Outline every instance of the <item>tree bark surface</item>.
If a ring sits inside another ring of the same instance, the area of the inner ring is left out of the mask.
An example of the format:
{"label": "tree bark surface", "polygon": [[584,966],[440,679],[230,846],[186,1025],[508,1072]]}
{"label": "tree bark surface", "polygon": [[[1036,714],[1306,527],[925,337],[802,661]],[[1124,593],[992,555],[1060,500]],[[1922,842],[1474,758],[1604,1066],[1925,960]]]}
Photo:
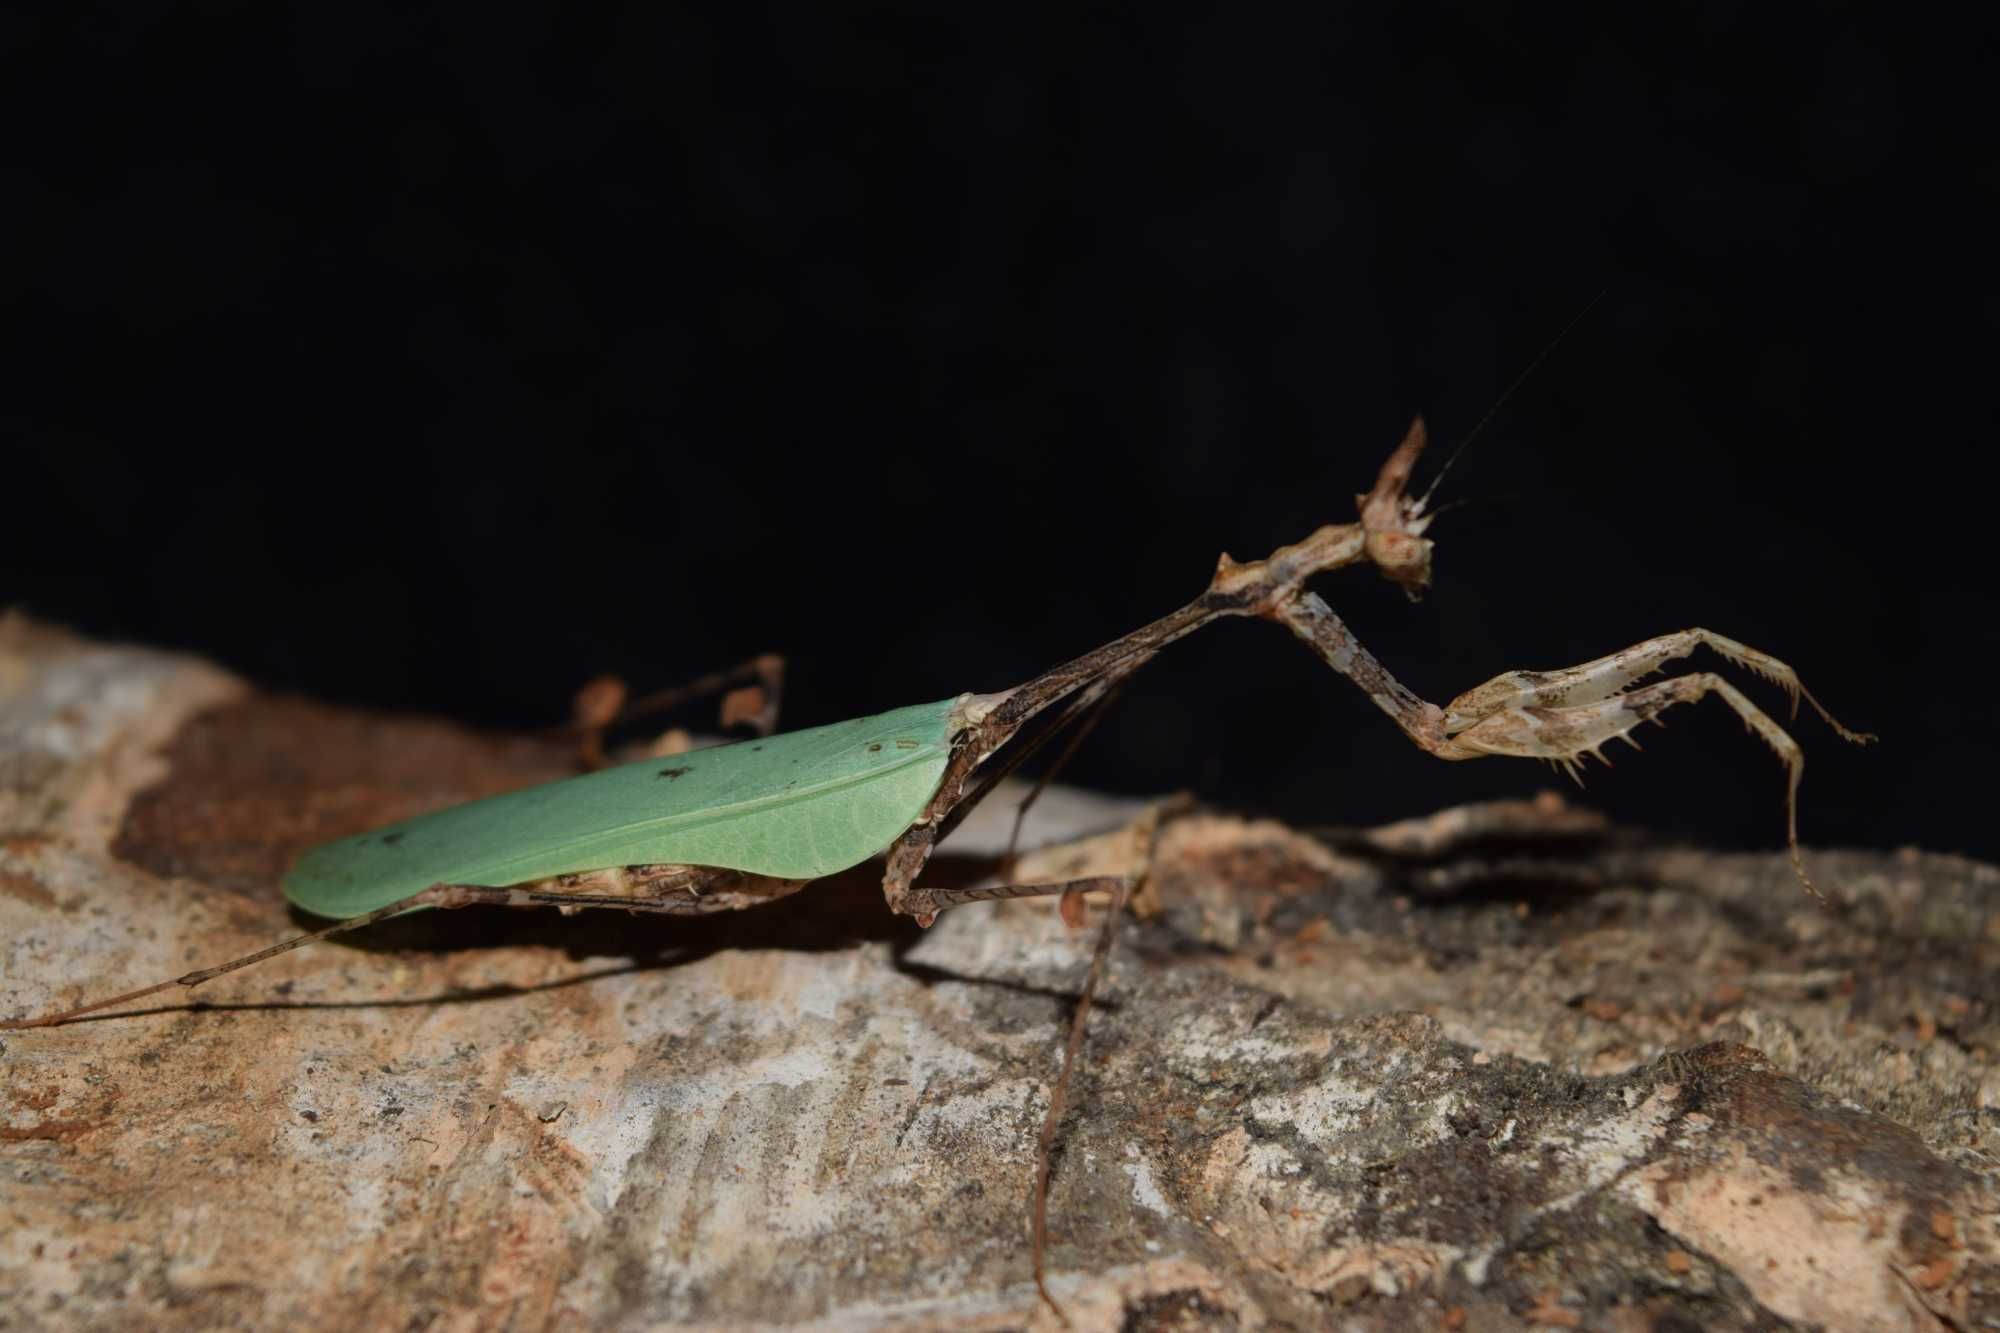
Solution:
{"label": "tree bark surface", "polygon": [[[1059,1142],[1051,1205],[1051,1285],[1076,1327],[1967,1329],[2000,1320],[1997,1211],[2000,871],[1946,854],[1808,852],[1827,908],[1801,893],[1782,854],[1725,855],[1657,845],[1550,800],[1456,810],[1387,830],[1307,832],[1198,810],[1166,817],[1137,919],[1121,930]],[[1046,900],[960,908],[926,932],[887,914],[866,866],[765,909],[705,919],[488,911],[430,912],[67,1027],[0,1033],[0,1328],[385,1328],[1054,1327],[1031,1284],[1027,1238],[1035,1140],[1090,944]],[[0,1017],[62,1008],[224,960],[316,924],[288,913],[277,884],[291,857],[318,840],[573,771],[569,746],[265,695],[199,660],[91,643],[17,615],[0,617]],[[1131,802],[1062,803],[1023,879],[1129,859]],[[992,873],[993,822],[973,855],[938,857],[941,879]]]}

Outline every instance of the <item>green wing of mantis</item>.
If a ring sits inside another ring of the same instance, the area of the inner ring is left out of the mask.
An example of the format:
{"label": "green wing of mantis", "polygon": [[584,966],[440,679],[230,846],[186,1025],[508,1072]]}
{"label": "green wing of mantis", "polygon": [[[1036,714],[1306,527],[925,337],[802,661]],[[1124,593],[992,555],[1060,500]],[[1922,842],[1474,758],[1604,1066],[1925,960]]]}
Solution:
{"label": "green wing of mantis", "polygon": [[789,879],[815,879],[858,864],[881,851],[913,823],[937,788],[949,756],[958,699],[910,707],[813,729],[639,762],[461,805],[316,847],[300,858],[283,883],[288,900],[314,914],[342,919],[375,910],[440,883],[501,886],[612,866],[658,863],[712,866]]}

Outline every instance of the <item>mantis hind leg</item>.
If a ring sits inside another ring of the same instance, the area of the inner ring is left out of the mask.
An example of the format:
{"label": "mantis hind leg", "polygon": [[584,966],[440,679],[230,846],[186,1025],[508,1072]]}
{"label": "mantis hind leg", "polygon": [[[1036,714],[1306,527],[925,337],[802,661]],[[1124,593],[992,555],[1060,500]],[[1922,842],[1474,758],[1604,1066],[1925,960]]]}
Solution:
{"label": "mantis hind leg", "polygon": [[450,886],[438,885],[361,915],[344,919],[323,929],[294,938],[216,966],[183,974],[179,977],[66,1010],[33,1018],[0,1021],[0,1031],[57,1025],[94,1012],[121,1005],[178,987],[191,988],[224,974],[262,962],[292,950],[420,908],[430,906],[456,906],[462,904],[442,901],[441,895],[449,891]]}
{"label": "mantis hind leg", "polygon": [[472,906],[555,907],[567,915],[589,908],[615,908],[637,913],[704,915],[756,906],[797,891],[809,881],[777,879],[710,867],[657,864],[604,868],[505,886],[439,883],[395,902],[224,963],[98,1001],[38,1017],[0,1021],[0,1031],[55,1025],[176,988],[188,988],[305,946],[423,908],[453,909]]}

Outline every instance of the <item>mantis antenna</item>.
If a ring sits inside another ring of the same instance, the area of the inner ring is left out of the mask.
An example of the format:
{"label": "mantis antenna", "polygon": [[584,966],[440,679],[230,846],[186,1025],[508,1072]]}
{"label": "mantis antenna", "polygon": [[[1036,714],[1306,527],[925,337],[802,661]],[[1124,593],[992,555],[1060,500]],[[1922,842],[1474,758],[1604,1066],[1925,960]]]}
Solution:
{"label": "mantis antenna", "polygon": [[1524,383],[1532,376],[1575,327],[1599,304],[1609,289],[1604,287],[1550,340],[1530,363],[1491,405],[1470,433],[1454,448],[1422,495],[1414,502],[1412,513],[1419,516],[1426,512],[1430,498],[1455,461]]}

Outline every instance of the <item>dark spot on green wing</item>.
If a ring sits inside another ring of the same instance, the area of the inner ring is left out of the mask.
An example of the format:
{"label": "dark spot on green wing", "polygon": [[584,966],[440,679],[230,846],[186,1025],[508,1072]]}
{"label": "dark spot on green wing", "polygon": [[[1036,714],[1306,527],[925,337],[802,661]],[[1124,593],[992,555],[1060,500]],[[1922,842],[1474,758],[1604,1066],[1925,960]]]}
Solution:
{"label": "dark spot on green wing", "polygon": [[381,837],[381,842],[385,845],[393,846],[401,842],[407,834],[401,832],[386,834]]}
{"label": "dark spot on green wing", "polygon": [[671,767],[660,770],[658,776],[670,780],[675,779],[691,771],[691,766],[681,766],[677,767]]}
{"label": "dark spot on green wing", "polygon": [[883,748],[881,743],[877,742],[869,744],[867,748],[869,753],[879,753]]}

